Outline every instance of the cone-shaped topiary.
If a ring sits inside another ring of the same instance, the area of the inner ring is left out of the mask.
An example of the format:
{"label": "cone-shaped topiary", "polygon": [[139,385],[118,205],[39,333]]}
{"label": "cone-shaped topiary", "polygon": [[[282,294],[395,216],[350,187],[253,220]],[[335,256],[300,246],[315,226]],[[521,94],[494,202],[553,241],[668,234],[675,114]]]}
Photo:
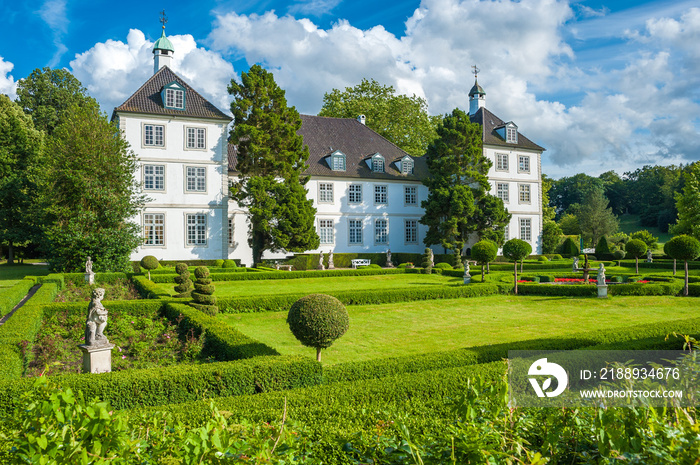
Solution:
{"label": "cone-shaped topiary", "polygon": [[425,248],[425,251],[422,257],[422,261],[421,266],[423,269],[422,273],[428,274],[432,274],[432,269],[434,265],[432,258],[433,256],[432,252],[430,248]]}
{"label": "cone-shaped topiary", "polygon": [[574,257],[578,256],[580,252],[578,244],[570,237],[567,237],[562,245],[562,255],[565,257]]}
{"label": "cone-shaped topiary", "polygon": [[190,274],[187,265],[184,263],[177,263],[175,269],[179,276],[175,277],[175,281],[178,285],[173,289],[178,293],[174,296],[178,298],[190,297],[192,290],[193,283],[190,278]]}
{"label": "cone-shaped topiary", "polygon": [[195,270],[196,281],[194,285],[195,290],[191,293],[193,300],[190,305],[205,313],[213,316],[218,313],[218,308],[216,305],[216,299],[213,295],[215,288],[209,276],[209,271],[207,267],[203,266],[199,266]]}
{"label": "cone-shaped topiary", "polygon": [[148,271],[148,279],[151,280],[150,271],[157,269],[160,265],[158,259],[154,256],[149,255],[142,258],[140,262],[141,267],[142,267]]}
{"label": "cone-shaped topiary", "polygon": [[294,335],[304,346],[316,348],[317,352],[317,361],[321,362],[321,349],[330,347],[334,341],[343,335],[349,327],[349,317],[345,307],[337,298],[324,294],[312,294],[301,298],[292,305],[288,314],[287,321],[291,331]]}
{"label": "cone-shaped topiary", "polygon": [[610,260],[612,257],[612,253],[610,249],[609,242],[605,236],[601,236],[595,248],[595,254],[598,260]]}

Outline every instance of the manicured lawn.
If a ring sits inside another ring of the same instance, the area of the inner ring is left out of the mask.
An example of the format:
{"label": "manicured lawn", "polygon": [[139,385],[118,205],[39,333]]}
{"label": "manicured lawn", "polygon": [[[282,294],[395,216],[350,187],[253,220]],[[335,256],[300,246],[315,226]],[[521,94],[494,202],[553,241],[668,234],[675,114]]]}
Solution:
{"label": "manicured lawn", "polygon": [[11,287],[26,276],[44,276],[49,274],[48,265],[33,265],[29,264],[15,265],[7,265],[7,263],[2,263],[0,266],[0,287]]}
{"label": "manicured lawn", "polygon": [[[449,284],[457,285],[463,283],[463,279],[437,275],[407,274],[396,274],[392,275],[357,276],[272,280],[261,280],[218,282],[214,282],[216,296],[241,296],[304,293],[321,293],[326,292],[362,289],[367,290],[376,289],[376,290],[418,286],[437,286]],[[174,296],[174,284],[167,283],[157,285],[164,292]]]}
{"label": "manicured lawn", "polygon": [[[324,363],[330,364],[423,353],[561,335],[569,335],[592,330],[618,328],[652,322],[698,317],[697,300],[692,298],[662,297],[615,297],[607,300],[528,296],[506,296],[501,295],[472,299],[441,300],[367,306],[349,306],[350,330],[322,355]],[[219,315],[221,319],[233,325],[245,334],[270,345],[283,354],[302,354],[311,357],[315,356],[314,349],[304,347],[293,337],[286,323],[286,312]]]}

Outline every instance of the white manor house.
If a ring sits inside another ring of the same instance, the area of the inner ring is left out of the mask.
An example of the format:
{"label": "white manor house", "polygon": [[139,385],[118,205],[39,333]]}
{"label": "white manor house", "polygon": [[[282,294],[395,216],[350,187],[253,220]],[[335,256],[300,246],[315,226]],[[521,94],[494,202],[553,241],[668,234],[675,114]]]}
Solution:
{"label": "white manor house", "polygon": [[[138,260],[149,254],[162,260],[235,259],[246,265],[252,265],[252,250],[248,244],[247,212],[228,197],[229,180],[235,176],[236,151],[234,146],[228,144],[229,125],[232,119],[209,102],[169,68],[174,50],[164,31],[154,46],[154,75],[121,105],[114,109],[113,117],[138,157],[138,177],[148,201],[136,222],[143,227],[143,244],[132,253],[131,260]],[[307,190],[317,210],[316,225],[321,247],[308,253],[382,253],[386,252],[423,253],[427,227],[418,223],[423,214],[421,202],[427,199],[428,191],[421,181],[429,174],[424,158],[411,156],[364,125],[364,117],[349,119],[301,115],[302,125],[299,131],[310,151]],[[544,149],[523,136],[513,122],[505,122],[485,109],[485,91],[476,82],[469,94],[471,119],[483,127],[483,154],[494,163],[488,174],[493,194],[501,198],[513,217],[506,230],[506,239],[517,237],[531,243],[534,253],[541,253],[542,210],[541,205],[541,156]],[[267,253],[265,259],[286,256]],[[435,253],[442,253],[442,248],[434,245]]]}

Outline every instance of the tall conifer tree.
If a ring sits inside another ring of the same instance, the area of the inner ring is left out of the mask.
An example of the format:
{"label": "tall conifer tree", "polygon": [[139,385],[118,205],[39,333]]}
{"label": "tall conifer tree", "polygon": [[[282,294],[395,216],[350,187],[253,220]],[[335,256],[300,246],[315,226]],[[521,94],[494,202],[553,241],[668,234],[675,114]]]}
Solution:
{"label": "tall conifer tree", "polygon": [[231,184],[230,196],[240,204],[248,208],[250,223],[249,243],[253,249],[254,262],[259,263],[265,250],[301,252],[319,247],[319,238],[314,227],[315,210],[312,200],[307,199],[307,190],[305,186],[309,178],[303,175],[309,155],[302,137],[295,132],[301,127],[301,119],[296,109],[287,105],[284,91],[276,83],[272,74],[257,64],[242,74],[240,85],[233,79],[227,91],[234,97],[231,107],[234,118],[234,126],[230,135],[230,141],[237,146],[237,163],[238,179]]}

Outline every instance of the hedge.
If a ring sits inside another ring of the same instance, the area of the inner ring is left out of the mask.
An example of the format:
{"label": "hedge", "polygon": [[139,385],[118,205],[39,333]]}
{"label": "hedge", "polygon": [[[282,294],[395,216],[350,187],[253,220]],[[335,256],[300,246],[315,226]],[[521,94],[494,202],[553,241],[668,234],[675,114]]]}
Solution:
{"label": "hedge", "polygon": [[11,287],[4,289],[0,289],[0,319],[7,314],[26,296],[29,291],[35,284],[35,280],[24,278]]}
{"label": "hedge", "polygon": [[[366,276],[392,274],[415,273],[415,269],[408,269],[389,268],[385,269],[316,270],[304,271],[277,271],[253,273],[215,273],[208,276],[214,281],[262,280],[290,279],[351,276]],[[178,274],[161,274],[163,275],[152,276],[153,283],[175,283],[174,279]]]}
{"label": "hedge", "polygon": [[[235,396],[292,389],[317,385],[321,379],[321,365],[311,358],[299,356],[257,357],[245,360],[195,365],[178,365],[169,367],[119,371],[97,375],[81,374],[52,375],[51,380],[65,388],[71,388],[74,392],[82,391],[86,398],[96,397],[109,402],[114,409],[127,409],[139,406],[153,406],[193,401],[204,398]],[[0,416],[11,413],[25,390],[30,390],[34,382],[31,377],[17,380],[0,382]]]}
{"label": "hedge", "polygon": [[[124,273],[114,272],[116,273],[108,273],[95,273],[95,284],[110,284],[118,281],[119,280],[123,280],[129,277]],[[85,284],[85,273],[64,273],[63,278],[65,282],[71,282],[75,285],[80,285]]]}
{"label": "hedge", "polygon": [[280,355],[277,351],[269,346],[246,336],[231,326],[222,322],[216,318],[205,314],[185,304],[175,303],[165,303],[164,308],[164,313],[172,322],[181,319],[180,328],[186,332],[192,331],[197,338],[204,331],[205,339],[202,355],[211,356],[220,361],[227,361],[250,358],[265,355]]}
{"label": "hedge", "polygon": [[[327,292],[327,294],[337,298],[345,305],[368,305],[403,302],[426,300],[477,297],[497,294],[504,292],[498,284],[487,283],[483,284],[478,283],[472,285],[438,286],[423,288],[404,288],[380,290],[365,290],[335,291]],[[221,313],[249,313],[288,310],[293,303],[309,293],[298,293],[278,295],[242,297],[221,297],[216,300]]]}
{"label": "hedge", "polygon": [[[213,267],[209,268],[211,274],[218,273],[252,273],[261,272],[261,270],[254,268],[230,268],[222,267],[218,268]],[[151,271],[151,275],[173,274],[177,272],[175,272],[175,267],[174,266],[170,267],[162,267]],[[188,266],[188,270],[192,272],[198,267],[196,266]],[[186,263],[184,262],[176,262],[179,263]]]}
{"label": "hedge", "polygon": [[0,328],[0,380],[16,379],[22,376],[24,369],[24,363],[21,351],[19,346],[25,341],[30,342],[34,340],[42,324],[43,308],[42,306],[23,305]]}
{"label": "hedge", "polygon": [[[163,292],[154,282],[143,276],[133,275],[132,280],[139,295],[144,299],[158,299],[163,297],[170,298],[169,294]],[[164,281],[167,282],[171,282],[175,284],[174,278],[180,275],[174,274],[176,275],[172,275],[172,281]],[[157,277],[153,274],[151,278],[155,279]]]}

